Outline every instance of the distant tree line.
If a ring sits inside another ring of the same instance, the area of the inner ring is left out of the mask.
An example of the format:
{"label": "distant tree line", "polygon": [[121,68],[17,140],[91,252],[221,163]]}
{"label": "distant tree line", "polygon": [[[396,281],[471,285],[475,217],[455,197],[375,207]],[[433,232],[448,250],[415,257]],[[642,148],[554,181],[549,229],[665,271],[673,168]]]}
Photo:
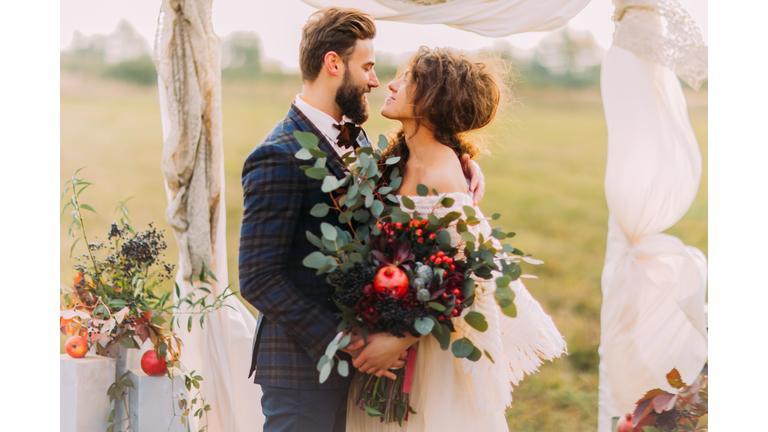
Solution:
{"label": "distant tree line", "polygon": [[[566,27],[543,38],[537,46],[523,55],[505,40],[497,40],[491,48],[483,48],[483,52],[496,55],[512,63],[516,86],[547,87],[586,87],[599,85],[600,75],[600,65],[604,52],[589,31],[576,31]],[[61,51],[61,71],[86,73],[143,85],[156,85],[157,75],[147,47],[142,49],[146,44],[127,22],[122,22],[112,35],[88,37],[78,35],[69,50]],[[255,32],[235,32],[222,39],[222,81],[238,81],[295,79],[295,74],[285,74],[277,64],[269,62],[263,57],[260,40]],[[387,53],[379,53],[376,57],[376,71],[381,80],[386,81],[394,77],[398,70],[398,64],[404,60]]]}

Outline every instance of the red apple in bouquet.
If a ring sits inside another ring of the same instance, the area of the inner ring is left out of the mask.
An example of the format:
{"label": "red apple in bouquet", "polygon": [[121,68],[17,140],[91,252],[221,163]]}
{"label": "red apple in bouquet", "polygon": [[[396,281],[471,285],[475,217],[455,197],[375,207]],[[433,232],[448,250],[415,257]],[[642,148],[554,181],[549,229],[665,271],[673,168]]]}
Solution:
{"label": "red apple in bouquet", "polygon": [[617,425],[617,432],[631,432],[633,428],[632,429],[633,422],[633,418],[632,414],[627,413],[625,417],[620,419]]}
{"label": "red apple in bouquet", "polygon": [[82,336],[73,336],[66,341],[65,346],[65,351],[70,357],[77,358],[81,358],[85,356],[88,350],[88,346],[86,338]]}
{"label": "red apple in bouquet", "polygon": [[374,289],[378,292],[389,292],[395,298],[401,298],[406,292],[409,285],[409,281],[405,272],[399,268],[393,265],[388,265],[381,268],[377,273],[373,281]]}
{"label": "red apple in bouquet", "polygon": [[165,360],[158,357],[156,352],[154,349],[148,351],[144,353],[141,359],[141,368],[147,375],[152,376],[161,376],[166,374],[167,370],[167,365]]}

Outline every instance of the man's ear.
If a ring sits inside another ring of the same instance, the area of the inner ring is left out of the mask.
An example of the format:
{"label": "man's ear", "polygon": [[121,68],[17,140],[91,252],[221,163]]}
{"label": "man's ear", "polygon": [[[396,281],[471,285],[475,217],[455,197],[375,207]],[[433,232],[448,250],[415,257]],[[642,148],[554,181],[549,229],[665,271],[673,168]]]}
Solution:
{"label": "man's ear", "polygon": [[344,71],[344,64],[340,57],[335,51],[330,51],[325,54],[324,59],[324,67],[330,75],[335,76],[342,76]]}

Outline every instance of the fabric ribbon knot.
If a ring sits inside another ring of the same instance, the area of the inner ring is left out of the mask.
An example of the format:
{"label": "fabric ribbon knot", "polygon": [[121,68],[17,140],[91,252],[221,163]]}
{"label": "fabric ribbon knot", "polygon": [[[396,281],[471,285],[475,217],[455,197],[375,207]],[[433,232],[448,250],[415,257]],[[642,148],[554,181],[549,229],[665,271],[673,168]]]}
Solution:
{"label": "fabric ribbon knot", "polygon": [[341,148],[350,148],[357,149],[359,146],[357,139],[359,135],[362,128],[351,122],[346,122],[342,124],[334,124],[334,127],[340,131],[337,144]]}

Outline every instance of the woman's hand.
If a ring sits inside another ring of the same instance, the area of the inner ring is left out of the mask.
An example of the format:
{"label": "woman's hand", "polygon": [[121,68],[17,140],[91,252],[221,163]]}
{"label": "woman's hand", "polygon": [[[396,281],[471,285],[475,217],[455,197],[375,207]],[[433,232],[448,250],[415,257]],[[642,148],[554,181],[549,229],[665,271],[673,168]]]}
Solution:
{"label": "woman's hand", "polygon": [[470,185],[469,189],[473,194],[474,205],[477,205],[483,198],[485,191],[485,183],[483,174],[479,166],[475,161],[471,161],[469,154],[464,154],[461,158],[461,163],[466,177],[470,179]]}
{"label": "woman's hand", "polygon": [[407,333],[404,338],[398,338],[388,333],[377,333],[368,335],[368,345],[366,345],[357,357],[353,359],[353,365],[362,372],[395,379],[395,375],[388,371],[389,368],[393,367],[401,366],[405,364],[404,358],[407,357],[407,349],[419,339]]}
{"label": "woman's hand", "polygon": [[365,343],[362,337],[362,333],[359,327],[354,327],[348,332],[343,333],[350,336],[350,341],[346,347],[339,349],[342,351],[347,353],[351,355],[353,359],[357,357],[360,353],[365,344]]}

